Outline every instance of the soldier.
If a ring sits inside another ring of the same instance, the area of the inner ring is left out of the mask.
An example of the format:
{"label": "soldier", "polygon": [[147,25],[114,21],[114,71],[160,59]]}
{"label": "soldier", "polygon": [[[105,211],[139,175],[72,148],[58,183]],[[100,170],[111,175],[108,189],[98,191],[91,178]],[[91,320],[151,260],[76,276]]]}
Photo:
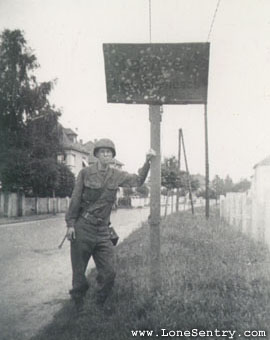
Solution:
{"label": "soldier", "polygon": [[78,312],[83,311],[83,303],[85,295],[89,287],[85,274],[86,269],[90,258],[92,255],[96,266],[98,274],[97,277],[98,289],[96,303],[102,305],[110,293],[114,283],[115,275],[114,254],[113,245],[110,239],[109,229],[111,209],[115,201],[118,187],[137,187],[143,184],[148,174],[152,157],[156,155],[152,149],[147,153],[145,162],[143,166],[139,171],[138,175],[129,173],[110,167],[109,164],[116,154],[114,143],[108,139],[101,139],[95,144],[94,151],[94,156],[97,157],[97,162],[93,165],[82,169],[79,174],[73,191],[69,208],[66,214],[67,232],[67,239],[71,241],[71,259],[73,275],[72,280],[72,287],[70,294],[76,305]]}

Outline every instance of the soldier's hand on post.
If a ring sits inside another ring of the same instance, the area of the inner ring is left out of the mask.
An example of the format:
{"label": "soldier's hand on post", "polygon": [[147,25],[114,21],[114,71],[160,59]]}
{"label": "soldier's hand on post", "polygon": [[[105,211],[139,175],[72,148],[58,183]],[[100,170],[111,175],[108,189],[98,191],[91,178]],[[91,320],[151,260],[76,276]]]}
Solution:
{"label": "soldier's hand on post", "polygon": [[147,152],[146,156],[146,160],[149,161],[151,161],[153,157],[157,156],[156,155],[156,152],[152,149],[151,149]]}
{"label": "soldier's hand on post", "polygon": [[76,236],[75,238],[75,228],[73,227],[68,227],[67,230],[66,236],[69,241],[75,240]]}

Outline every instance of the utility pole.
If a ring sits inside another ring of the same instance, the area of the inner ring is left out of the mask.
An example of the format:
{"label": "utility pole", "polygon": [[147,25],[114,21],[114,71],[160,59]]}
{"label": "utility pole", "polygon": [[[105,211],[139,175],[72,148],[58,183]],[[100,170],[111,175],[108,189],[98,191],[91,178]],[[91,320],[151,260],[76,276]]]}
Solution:
{"label": "utility pole", "polygon": [[[180,175],[181,167],[181,134],[182,130],[180,128],[178,131],[178,167],[179,173]],[[177,189],[176,206],[176,211],[179,211],[179,199],[180,191],[178,187]]]}
{"label": "utility pole", "polygon": [[188,184],[189,196],[191,205],[191,209],[193,216],[194,214],[194,208],[193,204],[192,193],[190,179],[190,174],[189,172],[187,159],[185,147],[184,138],[182,131],[181,129],[181,134],[182,140],[183,150],[185,162],[186,170],[188,177]]}
{"label": "utility pole", "polygon": [[160,126],[161,120],[162,106],[156,105],[150,105],[149,108],[150,132],[151,132],[151,147],[156,153],[156,157],[153,158],[151,162],[151,172],[150,195],[150,215],[149,219],[150,229],[150,251],[151,257],[150,280],[150,284],[152,292],[156,292],[159,291],[161,282],[160,261],[160,201],[161,179],[161,165],[160,142]]}

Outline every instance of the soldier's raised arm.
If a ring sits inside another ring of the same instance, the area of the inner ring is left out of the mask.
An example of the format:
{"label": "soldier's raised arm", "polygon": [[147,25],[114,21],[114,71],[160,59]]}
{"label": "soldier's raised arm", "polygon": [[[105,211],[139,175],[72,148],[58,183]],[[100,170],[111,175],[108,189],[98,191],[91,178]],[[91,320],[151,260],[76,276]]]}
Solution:
{"label": "soldier's raised arm", "polygon": [[156,152],[152,149],[151,149],[147,152],[146,157],[146,159],[143,166],[139,169],[138,174],[131,174],[127,172],[121,171],[118,184],[121,187],[138,187],[142,185],[144,183],[149,171],[152,158],[156,156]]}

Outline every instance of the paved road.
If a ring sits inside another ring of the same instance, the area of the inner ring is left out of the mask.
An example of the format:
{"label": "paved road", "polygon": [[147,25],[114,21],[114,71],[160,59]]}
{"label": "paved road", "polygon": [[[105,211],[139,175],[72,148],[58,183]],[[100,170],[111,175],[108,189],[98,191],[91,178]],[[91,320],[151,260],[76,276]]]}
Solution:
{"label": "paved road", "polygon": [[[69,297],[68,291],[71,284],[71,271],[69,255],[69,245],[67,241],[61,250],[57,249],[66,229],[63,215],[52,219],[19,223],[0,226],[0,292],[1,296],[0,309],[0,340],[7,340],[17,339],[27,340],[41,328],[51,321],[54,313],[58,311],[62,305]],[[121,240],[128,236],[133,230],[139,227],[143,221],[147,220],[149,213],[149,208],[122,210],[112,213],[112,223],[116,228]],[[92,259],[88,267],[88,272],[93,266]]]}

